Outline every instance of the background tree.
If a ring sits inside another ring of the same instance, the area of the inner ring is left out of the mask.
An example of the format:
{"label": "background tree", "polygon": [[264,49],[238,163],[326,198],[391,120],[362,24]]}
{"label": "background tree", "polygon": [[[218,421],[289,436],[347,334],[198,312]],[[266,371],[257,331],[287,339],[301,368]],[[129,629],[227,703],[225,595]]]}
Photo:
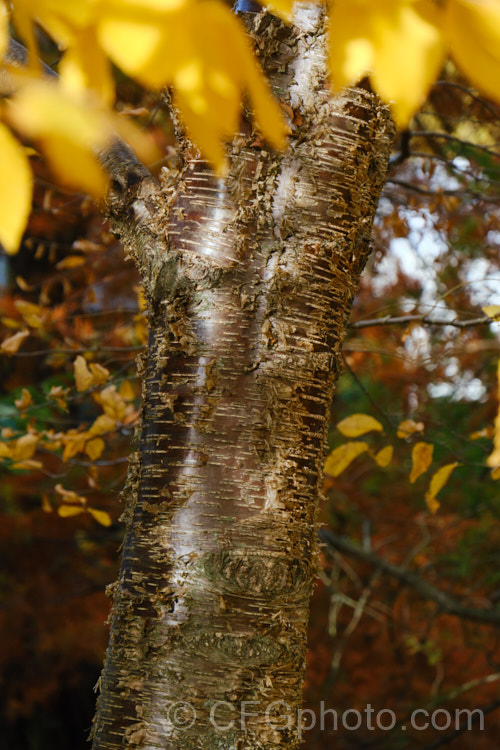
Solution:
{"label": "background tree", "polygon": [[[85,430],[80,430],[80,435],[78,438],[76,434],[68,434],[61,438],[61,442],[64,443],[64,453],[66,454],[65,458],[69,460],[72,451],[75,450],[76,451],[75,455],[82,450],[87,450],[94,454],[94,458],[99,458],[95,454],[101,447],[102,439],[101,442],[96,442],[101,438],[101,434],[105,434],[100,432],[103,424],[103,419],[99,423],[96,419],[95,421],[89,429]],[[122,415],[120,410],[126,409],[126,406],[124,406],[125,400],[125,396],[122,394],[118,394],[120,398],[116,395],[116,391],[107,391],[105,395],[103,395],[104,390],[100,392],[100,403],[103,408],[104,412],[103,416],[107,416],[113,423],[112,427],[114,428],[122,419],[125,415],[125,410]],[[102,369],[96,368],[90,368],[85,365],[85,362],[82,364],[81,360],[75,360],[75,369],[77,381],[77,386],[82,388],[86,385],[92,387],[96,386],[101,385],[99,378],[105,378],[106,374],[102,372]],[[9,447],[8,451],[9,453],[6,458],[13,461],[19,464],[20,460],[26,461],[30,461],[33,453],[29,454],[29,452],[33,443],[33,439],[29,440],[24,440],[24,442],[21,442],[21,438],[15,438],[15,443],[12,439],[8,443]],[[283,335],[283,330],[277,330],[281,327],[278,325],[276,333],[272,329],[266,332],[265,350],[271,350],[271,354],[279,353],[277,359],[279,365],[279,357],[280,349],[283,349]],[[62,507],[72,508],[80,513],[88,508],[89,508],[89,504],[82,501],[81,497],[69,495],[68,491],[63,488],[59,492],[59,493],[63,499],[63,503]],[[297,221],[299,210],[295,204],[293,207],[294,209],[293,216],[288,219],[288,221],[282,221],[279,228],[279,232],[285,232],[286,236],[287,244],[292,242],[290,238],[293,238],[293,220]],[[144,737],[144,730],[146,733],[154,731],[154,727],[149,726],[145,728],[141,726],[141,722],[134,722],[133,729],[129,735],[129,739],[137,744],[137,742],[142,742],[146,741]],[[209,396],[211,392],[215,389],[216,393],[212,393],[212,400],[217,394],[217,386],[216,381],[212,382],[214,375],[211,371],[207,373],[207,364],[210,370],[211,360],[203,363],[205,372],[202,378],[205,382],[201,385],[206,385],[206,389]],[[193,345],[193,341],[189,342],[189,337],[186,336],[186,332],[183,333],[181,324],[183,320],[179,319],[176,323],[177,333],[173,334],[177,343],[178,348],[182,351],[183,347],[189,347],[190,344]],[[284,285],[282,277],[279,284],[274,291],[276,295],[276,300],[273,300],[273,305],[271,309],[271,315],[263,315],[265,321],[266,317],[269,321],[271,319],[279,321],[279,314],[278,316],[279,308],[278,299],[279,295],[278,292],[283,290]],[[186,304],[185,299],[191,295],[193,290],[191,284],[193,282],[193,278],[188,274],[188,280],[190,283],[186,287],[178,289],[178,294],[181,294],[181,299],[184,298],[184,302],[181,304]],[[191,188],[195,190],[200,188],[197,184],[192,176],[191,178],[188,171],[187,177],[183,186],[184,188],[187,184],[187,189]],[[214,289],[219,289],[219,283],[220,279],[209,279],[208,284],[209,294],[213,294],[217,296],[212,287],[212,285]],[[219,205],[216,207],[220,210],[222,208],[226,210],[225,221],[231,223],[232,217],[228,216],[227,213],[229,209],[226,203],[221,206]],[[210,241],[212,241],[213,233],[212,227],[206,228],[205,226],[205,240],[208,235]],[[240,223],[246,224],[246,229],[248,233],[248,226],[252,226],[251,225],[252,216],[245,217],[245,221]],[[249,148],[257,149],[261,149],[263,145],[262,143],[251,143]],[[247,299],[242,299],[244,301],[240,300],[240,309],[244,311],[247,306]],[[260,163],[259,159],[262,160],[262,158],[266,161],[266,168],[269,168],[269,165],[266,160],[267,158],[267,153],[262,157],[261,153],[257,159],[257,163]],[[287,270],[286,261],[286,253],[284,253],[285,265],[281,267],[280,272],[281,270],[280,276],[283,277],[283,269]],[[220,201],[225,197],[218,194],[222,193],[219,183],[218,188],[217,200]],[[35,310],[31,309],[32,321],[34,321],[36,316],[40,311]],[[196,393],[197,399],[195,405],[196,409],[200,408],[199,399],[200,394]],[[221,366],[216,360],[215,365],[212,365],[212,369],[217,365],[216,369],[220,368],[224,369],[224,362]],[[290,290],[288,289],[289,294],[288,295],[287,304],[291,304],[290,297],[293,299],[293,295],[290,294]],[[232,310],[234,301],[229,297],[229,309]],[[265,433],[266,427],[269,431],[272,425],[264,425],[261,428]],[[274,497],[276,500],[276,496],[280,494],[275,492],[276,488],[272,487],[271,489]],[[328,400],[328,395],[325,390],[325,394],[321,394],[321,398],[326,398],[325,404]],[[154,472],[150,472],[153,474],[153,490],[154,488],[154,481],[158,482],[158,476],[154,477]],[[187,397],[184,391],[181,395],[187,403],[189,399]],[[206,175],[204,171],[203,171],[199,178],[206,180]],[[228,247],[224,246],[224,256],[227,261],[227,248]],[[231,196],[230,191],[236,187],[229,182],[229,191]],[[175,191],[174,196],[172,200],[170,205],[175,207]],[[273,392],[273,396],[275,402],[276,400],[276,392],[274,387]],[[199,469],[199,465],[196,469],[198,473],[202,472],[203,474],[203,469]],[[230,590],[229,595],[233,597],[235,596],[234,592]],[[208,456],[205,463],[210,463],[210,456]],[[193,217],[199,224],[199,216],[195,216],[197,217]],[[138,598],[144,603],[144,595]],[[283,379],[283,373],[279,377],[280,383]],[[181,196],[176,200],[180,200],[182,202],[183,197],[181,192]],[[281,640],[277,639],[281,647],[283,645]],[[269,488],[266,488],[267,495],[269,498]],[[303,122],[298,125],[299,128],[305,124]],[[257,227],[258,232],[259,228],[262,235],[262,227]],[[180,210],[186,210],[181,204]],[[259,373],[251,378],[258,378],[259,374]],[[109,420],[106,426],[111,428]],[[199,279],[195,278],[196,283],[200,283]],[[29,312],[31,311],[25,310],[26,315],[31,313]],[[247,314],[242,312],[241,317],[245,318],[243,317]],[[219,607],[225,612],[227,608]],[[205,281],[205,286],[201,285],[203,290],[207,284]],[[301,215],[302,219],[305,214],[303,211]],[[200,320],[203,321],[205,317],[201,316]],[[264,29],[269,31],[269,27],[264,27]],[[241,148],[242,143],[241,142],[237,145]],[[269,187],[269,177],[268,179],[268,183],[265,187]],[[7,346],[14,346],[16,345],[11,343]],[[271,355],[269,358],[272,362],[273,357]],[[286,331],[285,333],[285,347],[286,345]],[[306,275],[307,271],[305,271],[302,278]],[[95,515],[95,509],[91,506],[90,506],[94,512]],[[266,190],[266,193],[261,193],[264,195],[270,191]],[[179,210],[177,215],[182,215]],[[277,305],[277,310],[275,310],[274,305]],[[160,333],[160,339],[163,335],[163,333]],[[282,339],[280,342],[280,332],[282,337]],[[157,404],[154,408],[160,408]],[[182,416],[182,412],[179,412],[179,416]],[[103,516],[101,516],[101,520],[105,520]],[[154,299],[155,304],[159,301]],[[218,310],[222,309],[219,304]],[[180,327],[180,335],[178,335],[179,331],[179,325]],[[252,371],[245,373],[249,375]],[[356,166],[359,167],[359,165],[356,161]],[[181,340],[184,335],[184,342]],[[213,614],[212,616],[212,622],[214,621]],[[170,189],[170,184],[166,186]],[[226,277],[231,275],[226,273]],[[245,296],[247,296],[248,292],[245,292]],[[154,429],[158,429],[156,425],[155,425]],[[341,313],[345,312],[342,308]],[[32,432],[29,434],[33,435],[35,433]],[[254,140],[254,137],[253,137],[249,140]],[[328,194],[325,192],[325,198]],[[209,233],[212,228],[212,234]],[[92,455],[89,455],[89,458],[92,458]],[[205,465],[202,460],[202,466]],[[165,602],[160,602],[161,604],[165,604]],[[357,94],[358,98],[361,94]],[[359,155],[355,159],[359,159]],[[237,175],[241,178],[241,174]],[[373,173],[370,177],[374,177]],[[189,367],[187,372],[189,375]],[[208,384],[210,380],[210,388]],[[232,599],[233,605],[234,603],[234,599]],[[211,274],[205,274],[205,276],[209,275]],[[286,315],[285,317],[285,324],[286,322]],[[265,381],[265,374],[263,377]],[[121,415],[119,418],[119,411]],[[317,102],[315,102],[315,103],[317,107]],[[372,172],[373,170],[373,164],[372,166]],[[116,209],[116,203],[115,205],[115,211]],[[273,217],[273,221],[276,219]],[[255,313],[255,310],[251,311]],[[19,342],[19,339],[15,340]],[[182,426],[180,429],[182,432]],[[67,513],[64,510],[63,513]],[[185,732],[183,736],[186,736]],[[181,421],[181,426],[182,424],[182,418]],[[362,154],[365,156],[367,154]],[[245,282],[243,280],[243,285]],[[192,357],[193,352],[191,352]],[[227,531],[225,526],[225,531]],[[239,656],[241,657],[241,652]],[[226,619],[226,616],[223,617]],[[151,689],[151,686],[148,687]],[[159,327],[163,330],[163,328]],[[273,352],[272,350],[276,350]],[[291,363],[287,363],[287,365]],[[203,414],[203,410],[201,413]],[[326,191],[326,185],[325,188]],[[338,201],[338,195],[337,198]],[[241,253],[241,247],[240,250]],[[234,283],[233,286],[234,289]],[[262,289],[261,292],[262,295]],[[258,313],[258,307],[257,310]],[[262,309],[261,312],[262,315]],[[262,386],[262,380],[261,383]],[[279,398],[278,401],[279,404]],[[175,411],[174,414],[175,417]],[[199,576],[199,570],[198,573]],[[136,599],[137,602],[137,596]],[[241,658],[240,661],[241,664]]]}

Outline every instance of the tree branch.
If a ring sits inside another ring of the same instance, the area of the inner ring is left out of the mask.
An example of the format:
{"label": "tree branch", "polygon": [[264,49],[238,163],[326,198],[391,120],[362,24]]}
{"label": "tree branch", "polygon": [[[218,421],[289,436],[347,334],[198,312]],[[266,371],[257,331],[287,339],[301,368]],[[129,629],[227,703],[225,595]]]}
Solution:
{"label": "tree branch", "polygon": [[450,326],[462,329],[500,321],[496,321],[488,316],[484,316],[467,320],[450,320],[435,318],[430,318],[425,314],[423,315],[387,316],[371,319],[355,321],[350,323],[350,329],[359,329],[377,326],[392,325],[405,325],[412,322],[419,322],[429,326]]}
{"label": "tree branch", "polygon": [[319,532],[319,537],[326,545],[368,564],[395,578],[405,585],[410,587],[423,598],[433,601],[439,606],[441,613],[448,614],[464,619],[485,624],[500,626],[500,611],[470,607],[465,606],[447,594],[426,581],[414,572],[395,565],[373,553],[366,551],[347,539],[334,534],[330,529],[322,528]]}

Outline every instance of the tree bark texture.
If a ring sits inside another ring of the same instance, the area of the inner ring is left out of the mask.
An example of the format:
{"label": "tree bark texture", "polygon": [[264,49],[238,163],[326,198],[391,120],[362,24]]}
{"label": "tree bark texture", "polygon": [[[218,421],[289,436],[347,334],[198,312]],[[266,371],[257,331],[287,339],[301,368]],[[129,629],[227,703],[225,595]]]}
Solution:
{"label": "tree bark texture", "polygon": [[121,217],[121,230],[142,271],[149,312],[150,340],[143,367],[144,403],[140,448],[132,463],[127,486],[127,527],[120,578],[114,587],[110,642],[93,731],[93,750],[213,749],[236,750],[291,748],[298,746],[297,714],[303,685],[309,601],[316,570],[316,521],[328,415],[340,364],[340,349],[357,284],[368,255],[372,220],[385,176],[392,132],[389,116],[369,91],[354,88],[332,98],[327,81],[324,13],[318,6],[299,9],[293,28],[264,13],[247,18],[260,60],[291,124],[290,146],[285,153],[273,153],[246,124],[231,144],[229,176],[218,179],[185,142],[185,160],[176,181],[164,184],[161,196],[136,198],[134,219]]}

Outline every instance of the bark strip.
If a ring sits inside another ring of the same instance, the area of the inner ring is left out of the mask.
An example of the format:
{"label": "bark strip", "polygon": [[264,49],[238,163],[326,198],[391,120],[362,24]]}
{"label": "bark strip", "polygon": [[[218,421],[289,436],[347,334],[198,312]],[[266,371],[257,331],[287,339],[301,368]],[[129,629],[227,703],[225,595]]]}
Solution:
{"label": "bark strip", "polygon": [[154,214],[156,241],[132,249],[142,269],[150,316],[150,341],[144,371],[144,414],[139,453],[128,480],[128,521],[120,577],[115,587],[110,641],[93,732],[94,750],[135,749],[270,749],[298,746],[297,714],[303,684],[309,600],[316,569],[316,519],[327,422],[334,386],[340,370],[340,348],[360,274],[368,257],[371,223],[385,175],[392,131],[388,115],[370,92],[355,88],[332,98],[326,81],[324,15],[319,7],[299,8],[296,27],[288,27],[266,13],[249,19],[261,61],[291,123],[290,148],[283,154],[274,153],[246,125],[230,145],[231,169],[226,180],[217,179],[203,162],[188,158],[174,187],[165,184],[163,209]]}

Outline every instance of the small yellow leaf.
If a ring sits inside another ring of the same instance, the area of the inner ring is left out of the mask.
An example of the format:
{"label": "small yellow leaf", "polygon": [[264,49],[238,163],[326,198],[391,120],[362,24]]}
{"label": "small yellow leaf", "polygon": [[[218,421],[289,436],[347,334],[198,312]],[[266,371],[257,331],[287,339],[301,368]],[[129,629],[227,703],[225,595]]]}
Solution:
{"label": "small yellow leaf", "polygon": [[436,499],[437,495],[447,482],[451,474],[456,467],[460,465],[457,461],[444,466],[434,473],[430,480],[429,489],[425,496],[425,500],[431,513],[435,513],[439,506],[439,504]]}
{"label": "small yellow leaf", "polygon": [[0,351],[7,354],[13,354],[17,352],[23,342],[30,334],[28,330],[25,329],[13,335],[8,337],[1,343],[0,347]]}
{"label": "small yellow leaf", "polygon": [[62,440],[65,446],[62,457],[63,461],[66,461],[84,450],[86,439],[85,433],[78,433],[80,434],[68,435],[62,435]]}
{"label": "small yellow leaf", "polygon": [[21,461],[31,459],[35,451],[38,440],[38,436],[31,434],[25,434],[17,440],[12,452],[12,457],[14,461]]}
{"label": "small yellow leaf", "polygon": [[340,475],[357,456],[369,449],[368,443],[358,441],[354,441],[342,445],[333,450],[326,459],[324,467],[325,474],[335,477]]}
{"label": "small yellow leaf", "polygon": [[408,419],[401,422],[398,427],[397,434],[397,438],[405,439],[416,432],[422,432],[424,429],[424,423],[420,422],[416,422],[410,419]]}
{"label": "small yellow leaf", "polygon": [[63,504],[58,507],[57,512],[59,516],[64,518],[69,517],[75,516],[81,514],[85,512],[85,508],[81,506]]}
{"label": "small yellow leaf", "polygon": [[83,506],[86,506],[88,500],[84,497],[79,495],[74,491],[65,489],[59,482],[55,487],[55,491],[62,497],[64,502],[73,503],[79,503]]}
{"label": "small yellow leaf", "polygon": [[52,386],[48,394],[49,397],[55,400],[59,408],[63,411],[68,411],[68,406],[66,400],[69,389],[65,388],[61,386]]}
{"label": "small yellow leaf", "polygon": [[491,439],[494,435],[494,429],[492,426],[488,426],[472,433],[468,436],[472,440],[474,440],[482,438],[486,438]]}
{"label": "small yellow leaf", "polygon": [[387,467],[390,463],[392,459],[393,453],[393,445],[387,445],[376,453],[374,457],[375,460],[378,465],[383,468]]}
{"label": "small yellow leaf", "polygon": [[22,316],[27,324],[35,328],[41,328],[46,320],[47,314],[47,309],[33,303],[20,299],[14,301],[14,305],[17,310]]}
{"label": "small yellow leaf", "polygon": [[[0,159],[1,163],[0,176],[0,241],[8,254],[15,254],[18,250],[31,208],[32,184],[32,174],[29,162],[20,144],[4,124],[0,123]],[[4,6],[0,6],[0,15]]]}
{"label": "small yellow leaf", "polygon": [[118,421],[122,421],[126,413],[126,404],[124,400],[117,391],[115,385],[110,385],[94,396],[96,402],[102,406],[105,414]]}
{"label": "small yellow leaf", "polygon": [[29,390],[23,387],[21,397],[20,399],[16,399],[14,403],[19,411],[23,411],[30,406],[33,402],[32,396]]}
{"label": "small yellow leaf", "polygon": [[56,269],[60,270],[77,267],[83,265],[85,262],[85,258],[81,256],[75,255],[69,255],[56,264]]}
{"label": "small yellow leaf", "polygon": [[122,398],[127,401],[131,401],[135,399],[135,393],[130,381],[127,380],[122,383],[119,389],[119,393]]}
{"label": "small yellow leaf", "polygon": [[106,368],[101,365],[97,363],[90,363],[89,368],[92,375],[93,381],[92,385],[103,385],[108,379],[111,373]]}
{"label": "small yellow leaf", "polygon": [[432,462],[434,446],[431,444],[423,442],[418,442],[413,446],[412,453],[412,468],[409,479],[410,483],[414,483],[418,477],[427,471]]}
{"label": "small yellow leaf", "polygon": [[21,328],[21,325],[19,321],[13,318],[5,316],[1,316],[1,322],[5,327],[13,329],[17,329]]}
{"label": "small yellow leaf", "polygon": [[53,508],[49,500],[48,496],[44,493],[42,496],[42,508],[44,512],[53,512]]}
{"label": "small yellow leaf", "polygon": [[440,504],[435,497],[426,494],[425,497],[426,504],[430,512],[430,513],[435,514],[439,508]]}
{"label": "small yellow leaf", "polygon": [[91,436],[97,436],[105,434],[115,429],[116,425],[116,420],[112,417],[107,414],[103,414],[96,418],[93,424],[89,429],[87,434]]}
{"label": "small yellow leaf", "polygon": [[379,422],[371,416],[366,414],[353,414],[343,420],[336,425],[338,430],[345,436],[351,438],[358,437],[370,431],[383,431],[383,427],[380,422]]}
{"label": "small yellow leaf", "polygon": [[111,525],[112,521],[111,516],[107,512],[89,507],[88,506],[88,511],[94,518],[98,523],[102,525],[107,527]]}
{"label": "small yellow leaf", "polygon": [[500,321],[500,305],[488,305],[490,306],[486,306],[482,307],[483,312],[489,317],[493,319],[499,319]]}
{"label": "small yellow leaf", "polygon": [[93,376],[88,367],[85,359],[82,355],[78,355],[74,361],[73,365],[74,367],[74,373],[77,391],[86,391],[93,383]]}
{"label": "small yellow leaf", "polygon": [[12,468],[32,471],[34,470],[43,468],[43,462],[31,459],[20,461],[13,463]]}
{"label": "small yellow leaf", "polygon": [[85,452],[91,460],[97,460],[101,455],[105,447],[105,443],[103,439],[99,437],[96,437],[86,442],[85,447]]}

